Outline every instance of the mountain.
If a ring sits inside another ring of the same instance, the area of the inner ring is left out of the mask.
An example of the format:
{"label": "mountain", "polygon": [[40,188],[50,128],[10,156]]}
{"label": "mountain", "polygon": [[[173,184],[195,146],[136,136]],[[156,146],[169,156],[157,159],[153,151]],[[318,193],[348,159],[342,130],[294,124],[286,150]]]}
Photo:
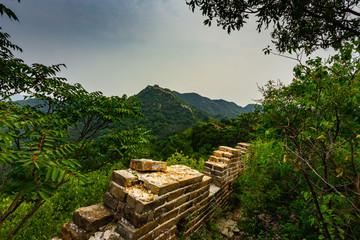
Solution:
{"label": "mountain", "polygon": [[[180,93],[155,85],[153,86],[148,86],[137,94],[138,99],[144,104],[141,106],[144,118],[135,122],[143,125],[148,129],[152,130],[152,134],[156,136],[160,139],[163,139],[176,133],[181,132],[201,122],[206,122],[211,118],[220,119],[235,117],[243,112],[253,111],[255,104],[250,104],[245,107],[241,107],[232,102],[228,102],[224,100],[212,100],[195,93]],[[40,110],[47,111],[46,106],[42,106],[44,101],[37,99],[29,99],[17,101],[15,102],[21,106],[27,105],[34,106],[40,105]],[[131,126],[134,122],[128,122]]]}
{"label": "mountain", "polygon": [[244,112],[254,111],[255,107],[255,104],[249,104],[244,107],[238,106],[237,104],[220,99],[221,100],[212,100],[206,97],[204,97],[196,93],[182,93],[174,92],[176,96],[177,96],[186,102],[190,105],[201,111],[202,111],[211,117],[220,120],[226,118],[230,118],[235,117],[239,115]]}
{"label": "mountain", "polygon": [[192,126],[193,126],[200,122],[206,121],[210,118],[204,113],[199,111],[185,102],[170,90],[162,88],[157,85],[152,86],[148,86],[136,95],[143,104],[141,107],[145,118],[139,121],[147,128],[152,130],[154,135],[161,139],[174,134],[174,133],[181,132]]}

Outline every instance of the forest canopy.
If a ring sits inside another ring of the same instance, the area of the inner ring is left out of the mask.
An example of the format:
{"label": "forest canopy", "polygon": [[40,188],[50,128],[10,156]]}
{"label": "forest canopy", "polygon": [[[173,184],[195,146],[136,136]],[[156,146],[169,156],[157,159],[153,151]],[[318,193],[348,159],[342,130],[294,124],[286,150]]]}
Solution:
{"label": "forest canopy", "polygon": [[243,0],[229,0],[225,1],[221,0],[188,0],[187,3],[193,11],[198,8],[206,18],[203,24],[210,26],[214,20],[215,22],[229,33],[235,30],[240,30],[252,16],[256,19],[257,25],[257,29],[259,32],[265,29],[270,29],[272,38],[277,50],[281,53],[287,52],[291,53],[297,50],[303,50],[308,54],[319,48],[327,48],[338,45],[342,41],[355,36],[360,36],[360,21],[359,0],[337,0],[333,1],[323,0],[291,0],[279,1],[267,0],[263,1]]}

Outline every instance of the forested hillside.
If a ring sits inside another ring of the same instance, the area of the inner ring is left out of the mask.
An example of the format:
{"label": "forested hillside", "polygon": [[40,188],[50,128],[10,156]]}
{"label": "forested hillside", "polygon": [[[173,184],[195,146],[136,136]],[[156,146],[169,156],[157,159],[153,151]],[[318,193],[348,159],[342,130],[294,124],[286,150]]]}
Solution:
{"label": "forested hillside", "polygon": [[[299,63],[293,70],[294,78],[289,84],[271,81],[260,89],[262,97],[259,102],[261,110],[245,113],[230,119],[217,120],[192,107],[169,90],[156,85],[145,88],[137,97],[117,96],[108,97],[99,92],[89,92],[79,84],[70,84],[63,78],[57,76],[63,65],[28,64],[14,56],[14,52],[21,51],[20,47],[10,41],[10,35],[0,29],[0,239],[16,239],[45,240],[56,236],[64,222],[70,221],[73,211],[82,206],[100,203],[113,170],[128,168],[130,158],[152,158],[165,161],[169,164],[185,164],[200,171],[212,150],[220,145],[234,146],[238,141],[251,142],[250,150],[243,156],[245,167],[238,177],[229,209],[236,207],[242,210],[237,225],[244,239],[360,239],[360,56],[360,24],[359,1],[312,1],[304,2],[268,1],[262,2],[254,1],[190,0],[186,1],[194,11],[198,7],[207,18],[204,23],[210,25],[213,20],[229,32],[241,28],[249,14],[258,14],[258,30],[275,23],[272,36],[278,51],[292,53],[298,49],[309,54],[318,48],[334,47],[334,55],[324,59],[315,57]],[[208,228],[185,236],[180,230],[177,234],[184,239],[219,239],[219,234],[211,222]],[[10,100],[15,94],[23,94],[36,99],[29,102],[43,105],[31,107]],[[15,12],[0,3],[0,14],[18,22]],[[151,142],[148,130],[135,124],[140,123],[153,129],[160,139]],[[270,49],[266,47],[265,52],[270,53]]]}
{"label": "forested hillside", "polygon": [[181,132],[198,123],[208,120],[208,116],[187,104],[179,98],[172,92],[168,89],[164,89],[156,85],[154,86],[148,86],[136,95],[142,103],[141,107],[144,118],[138,122],[142,124],[147,128],[152,130],[152,134],[161,139],[176,133]]}
{"label": "forested hillside", "polygon": [[239,106],[236,104],[222,99],[216,100],[212,100],[206,97],[204,97],[196,93],[179,93],[174,91],[175,94],[190,105],[193,106],[199,110],[205,112],[209,116],[216,119],[221,120],[225,118],[230,119],[228,118],[236,117],[242,113],[252,111],[255,109],[255,104],[249,104],[244,107]]}

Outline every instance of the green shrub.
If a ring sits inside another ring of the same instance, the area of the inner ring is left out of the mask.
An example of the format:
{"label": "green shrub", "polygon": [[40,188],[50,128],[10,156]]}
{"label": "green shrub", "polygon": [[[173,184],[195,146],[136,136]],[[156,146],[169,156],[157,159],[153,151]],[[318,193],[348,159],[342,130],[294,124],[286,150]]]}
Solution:
{"label": "green shrub", "polygon": [[181,152],[176,152],[170,156],[166,161],[168,165],[176,165],[178,164],[185,165],[194,169],[199,170],[197,171],[202,172],[203,171],[204,163],[205,162],[203,158],[199,158],[197,159],[187,156],[186,156]]}
{"label": "green shrub", "polygon": [[[34,240],[49,239],[56,236],[60,231],[63,224],[71,220],[73,212],[78,208],[95,204],[101,203],[103,195],[106,190],[113,169],[122,169],[126,168],[120,163],[116,163],[114,166],[104,169],[92,172],[87,174],[87,182],[83,184],[73,184],[67,183],[61,186],[56,194],[40,208],[18,233],[14,238],[20,240],[26,239],[29,240]],[[27,203],[20,207],[19,207],[9,220],[5,222],[0,231],[0,239],[3,239],[14,229],[29,210],[33,204]],[[0,197],[0,208],[5,209],[11,202],[10,197]]]}
{"label": "green shrub", "polygon": [[246,168],[241,174],[236,182],[232,202],[243,204],[242,205],[244,213],[242,220],[238,222],[238,227],[249,235],[249,239],[303,239],[303,235],[308,239],[318,239],[318,230],[311,223],[312,216],[307,210],[306,202],[301,197],[301,191],[304,187],[304,184],[298,180],[298,172],[294,171],[292,165],[287,164],[283,161],[285,153],[282,141],[271,141],[267,142],[257,141],[251,147],[249,155],[245,162]]}

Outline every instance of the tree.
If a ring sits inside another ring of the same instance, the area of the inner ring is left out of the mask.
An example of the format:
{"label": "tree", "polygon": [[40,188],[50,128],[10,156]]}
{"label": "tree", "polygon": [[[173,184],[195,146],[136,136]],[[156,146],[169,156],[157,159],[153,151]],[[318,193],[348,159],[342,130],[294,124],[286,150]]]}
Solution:
{"label": "tree", "polygon": [[307,54],[319,48],[328,48],[352,37],[356,36],[360,36],[360,21],[359,0],[337,0],[333,1],[323,0],[286,0],[280,1],[266,0],[262,1],[244,0],[186,0],[193,12],[198,7],[203,15],[207,17],[203,24],[210,26],[213,20],[216,20],[218,26],[222,26],[229,33],[234,30],[240,30],[244,25],[251,15],[257,19],[257,29],[259,32],[270,27],[274,27],[271,36],[278,51],[282,53],[287,52],[292,52],[301,49],[305,50]]}
{"label": "tree", "polygon": [[295,77],[292,83],[288,86],[281,84],[276,85],[272,82],[262,89],[264,98],[261,102],[263,106],[264,120],[271,128],[266,132],[270,135],[281,129],[280,136],[285,142],[284,146],[287,152],[283,160],[288,164],[292,164],[295,171],[300,172],[302,176],[301,180],[305,182],[307,187],[302,194],[303,198],[308,204],[323,236],[328,239],[359,239],[360,233],[358,228],[360,212],[360,155],[359,151],[360,127],[359,114],[360,96],[359,92],[360,86],[360,60],[359,55],[360,49],[355,47],[359,45],[359,40],[347,42],[339,49],[339,53],[324,61],[320,57],[307,61],[307,65],[299,65],[294,70]]}
{"label": "tree", "polygon": [[[32,207],[19,224],[6,238],[11,239],[34,213],[48,200],[53,196],[61,185],[70,181],[82,181],[86,178],[81,165],[89,159],[89,149],[99,146],[99,141],[108,143],[102,145],[102,151],[94,151],[92,156],[96,161],[95,169],[101,167],[107,163],[120,160],[125,156],[140,152],[148,139],[143,129],[130,129],[115,127],[127,119],[140,118],[142,115],[140,111],[139,102],[136,98],[119,97],[115,96],[109,97],[103,96],[101,92],[88,93],[80,84],[68,84],[66,79],[55,76],[64,64],[49,66],[38,64],[27,65],[21,59],[15,58],[13,51],[22,49],[11,42],[9,34],[0,31],[0,193],[1,197],[10,196],[11,202],[6,209],[0,209],[0,226],[8,221],[10,216],[24,203],[33,203]],[[16,94],[23,94],[30,98],[38,99],[40,104],[36,106],[20,106],[10,98]],[[9,18],[18,21],[17,16],[10,10],[0,3],[0,15],[6,14]],[[94,137],[99,134],[103,135],[100,140]]]}

